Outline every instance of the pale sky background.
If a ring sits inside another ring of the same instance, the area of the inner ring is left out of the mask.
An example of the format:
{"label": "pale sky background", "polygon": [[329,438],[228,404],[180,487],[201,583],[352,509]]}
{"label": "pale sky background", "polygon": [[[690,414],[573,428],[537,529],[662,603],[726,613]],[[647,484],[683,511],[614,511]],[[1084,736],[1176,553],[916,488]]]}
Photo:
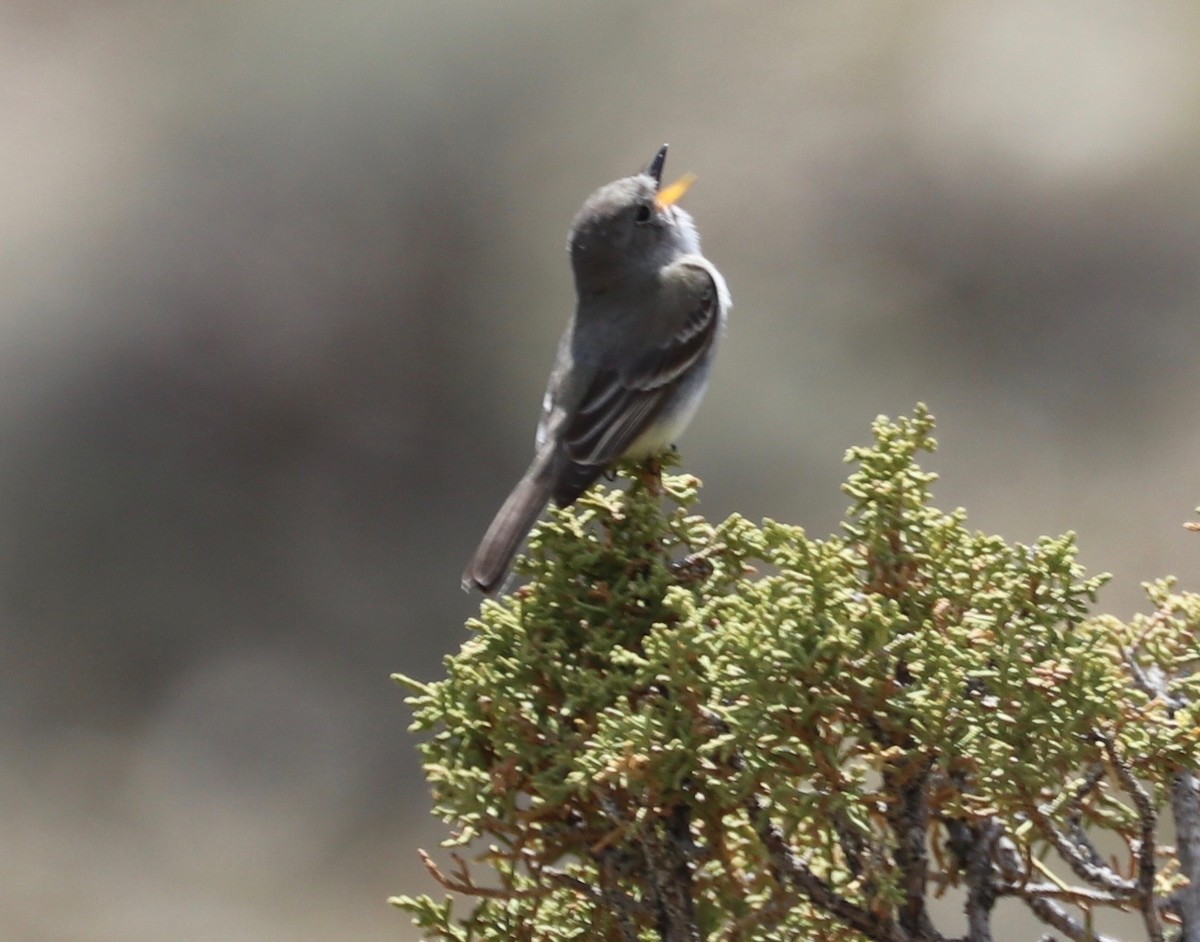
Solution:
{"label": "pale sky background", "polygon": [[839,525],[845,448],[868,440],[870,420],[927,402],[939,419],[938,504],[967,507],[973,526],[1022,541],[1075,529],[1088,568],[1115,573],[1100,608],[1126,617],[1140,605],[1140,581],[1173,572],[1194,590],[1200,539],[1181,528],[1199,503],[1200,7],[1192,3],[970,2],[732,4],[613,2],[76,3],[11,0],[0,7],[0,467],[0,750],[0,939],[91,942],[394,940],[414,937],[386,896],[430,889],[414,850],[438,842],[393,670],[435,679],[478,602],[458,590],[459,573],[492,513],[528,461],[542,386],[573,299],[564,247],[568,221],[591,189],[639,168],[668,140],[668,175],[699,174],[686,201],[736,303],[707,404],[681,444],[686,469],[705,478],[704,513],[785,519],[821,536]]}

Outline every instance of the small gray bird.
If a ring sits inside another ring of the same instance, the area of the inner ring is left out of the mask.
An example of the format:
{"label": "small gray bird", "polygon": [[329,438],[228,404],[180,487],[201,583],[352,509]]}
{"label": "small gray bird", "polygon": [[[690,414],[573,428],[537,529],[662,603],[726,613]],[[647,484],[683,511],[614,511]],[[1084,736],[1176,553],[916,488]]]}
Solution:
{"label": "small gray bird", "polygon": [[676,204],[694,180],[690,175],[664,189],[660,181],[667,150],[664,144],[644,172],[609,183],[590,196],[572,222],[568,244],[577,293],[575,314],[562,338],[544,398],[533,461],[495,517],[463,575],[463,587],[491,594],[501,587],[520,545],[551,498],[560,506],[570,505],[619,459],[649,457],[670,447],[692,418],[707,387],[710,365],[732,301],[724,280],[715,267],[700,254],[700,240],[690,215]]}

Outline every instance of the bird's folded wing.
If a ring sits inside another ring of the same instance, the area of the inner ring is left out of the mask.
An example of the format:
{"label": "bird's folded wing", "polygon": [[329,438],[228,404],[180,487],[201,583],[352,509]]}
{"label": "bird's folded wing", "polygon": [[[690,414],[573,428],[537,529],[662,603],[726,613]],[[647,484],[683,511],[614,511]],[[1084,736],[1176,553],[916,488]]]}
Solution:
{"label": "bird's folded wing", "polygon": [[695,366],[713,344],[719,328],[721,297],[707,266],[691,261],[680,261],[666,270],[658,301],[671,316],[662,318],[662,326],[644,353],[615,369],[598,371],[566,426],[563,439],[569,459],[579,464],[606,467],[621,457],[651,423],[689,370]]}

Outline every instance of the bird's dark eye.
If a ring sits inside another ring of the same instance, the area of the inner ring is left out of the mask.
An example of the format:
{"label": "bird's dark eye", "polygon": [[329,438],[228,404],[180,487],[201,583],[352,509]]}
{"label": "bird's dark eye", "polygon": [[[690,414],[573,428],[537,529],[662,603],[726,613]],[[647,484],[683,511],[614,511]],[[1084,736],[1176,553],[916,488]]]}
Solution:
{"label": "bird's dark eye", "polygon": [[634,219],[636,223],[644,223],[650,220],[652,210],[649,204],[640,204],[636,210]]}

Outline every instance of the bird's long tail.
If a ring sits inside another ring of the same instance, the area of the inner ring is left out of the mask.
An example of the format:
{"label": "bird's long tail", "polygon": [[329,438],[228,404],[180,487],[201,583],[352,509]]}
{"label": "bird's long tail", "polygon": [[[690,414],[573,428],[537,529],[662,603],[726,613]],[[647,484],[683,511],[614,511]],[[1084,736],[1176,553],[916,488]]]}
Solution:
{"label": "bird's long tail", "polygon": [[465,591],[475,588],[487,595],[493,594],[502,586],[517,552],[526,536],[548,502],[554,487],[553,461],[546,456],[539,455],[505,501],[487,531],[463,575],[462,584]]}

